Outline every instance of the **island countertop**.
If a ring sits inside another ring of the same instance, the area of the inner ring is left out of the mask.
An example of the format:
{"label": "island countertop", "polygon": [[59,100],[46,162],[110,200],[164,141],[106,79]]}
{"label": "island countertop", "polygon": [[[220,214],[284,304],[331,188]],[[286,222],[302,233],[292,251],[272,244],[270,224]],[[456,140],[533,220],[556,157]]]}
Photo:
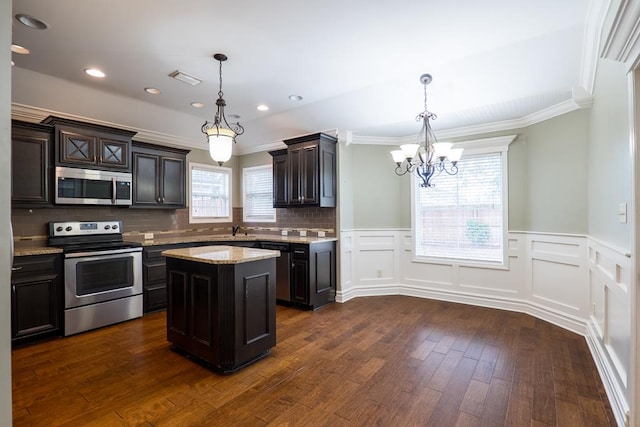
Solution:
{"label": "island countertop", "polygon": [[204,246],[198,247],[164,250],[162,256],[210,264],[237,264],[278,257],[280,256],[280,251],[230,246]]}

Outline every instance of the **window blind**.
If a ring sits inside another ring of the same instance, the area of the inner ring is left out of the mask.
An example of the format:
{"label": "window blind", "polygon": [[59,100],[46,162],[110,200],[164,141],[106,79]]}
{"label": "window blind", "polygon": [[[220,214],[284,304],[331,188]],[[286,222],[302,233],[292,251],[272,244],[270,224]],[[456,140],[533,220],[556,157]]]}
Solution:
{"label": "window blind", "polygon": [[276,218],[276,211],[273,207],[273,174],[271,165],[246,168],[243,169],[243,220],[246,222],[275,222]]}
{"label": "window blind", "polygon": [[231,222],[230,199],[230,170],[226,168],[205,167],[206,165],[191,167],[191,195],[190,214],[193,219],[209,219],[213,220],[220,219],[227,219]]}
{"label": "window blind", "polygon": [[503,179],[502,156],[499,152],[465,157],[458,162],[459,171],[457,175],[451,176],[444,172],[434,179],[435,187],[431,188],[420,187],[420,179],[415,176],[414,191],[415,252],[417,256],[477,261],[503,262]]}

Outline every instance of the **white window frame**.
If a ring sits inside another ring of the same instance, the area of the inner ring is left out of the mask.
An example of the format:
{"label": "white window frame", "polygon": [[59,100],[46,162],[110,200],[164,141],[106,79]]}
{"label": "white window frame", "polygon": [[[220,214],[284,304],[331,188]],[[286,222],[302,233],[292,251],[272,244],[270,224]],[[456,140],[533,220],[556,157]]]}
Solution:
{"label": "white window frame", "polygon": [[[233,213],[232,194],[233,185],[232,182],[233,176],[232,169],[208,164],[204,164],[189,162],[188,173],[188,185],[189,223],[209,223],[232,222]],[[223,173],[228,175],[228,199],[229,211],[227,216],[215,217],[194,217],[192,209],[192,173],[193,169],[205,170],[212,172]]]}
{"label": "white window frame", "polygon": [[[514,141],[517,135],[506,136],[467,141],[454,144],[454,148],[464,148],[463,156],[480,154],[501,153],[502,179],[503,229],[502,260],[499,262],[438,257],[420,256],[416,255],[417,237],[415,231],[416,230],[415,199],[416,181],[412,175],[411,180],[411,210],[412,232],[412,262],[459,266],[480,266],[488,268],[501,269],[507,269],[508,251],[508,154],[509,144]],[[434,177],[434,182],[437,184],[438,177]]]}
{"label": "white window frame", "polygon": [[[247,191],[246,182],[247,184],[246,174],[249,172],[261,170],[268,170],[271,177],[273,179],[273,164],[268,164],[266,165],[256,166],[243,168],[242,182],[243,184],[242,188],[243,208],[243,222],[268,223],[276,223],[276,210],[277,209],[273,208],[273,216],[269,218],[248,215],[246,207],[248,206],[247,199]],[[272,202],[273,200],[273,192],[271,192]]]}

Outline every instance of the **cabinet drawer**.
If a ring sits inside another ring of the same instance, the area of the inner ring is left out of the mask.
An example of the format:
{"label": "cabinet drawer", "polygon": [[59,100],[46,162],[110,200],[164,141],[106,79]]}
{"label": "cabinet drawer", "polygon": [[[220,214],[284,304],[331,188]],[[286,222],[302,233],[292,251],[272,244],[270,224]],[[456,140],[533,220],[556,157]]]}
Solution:
{"label": "cabinet drawer", "polygon": [[13,267],[18,270],[13,270],[13,276],[32,275],[37,275],[45,272],[56,273],[59,257],[58,255],[41,255],[37,256],[26,256],[16,257],[14,260]]}
{"label": "cabinet drawer", "polygon": [[145,307],[145,312],[147,312],[164,309],[166,308],[167,297],[166,286],[164,284],[155,286],[145,287],[144,291]]}
{"label": "cabinet drawer", "polygon": [[163,261],[150,264],[144,264],[144,280],[145,284],[147,283],[160,282],[164,282],[166,273],[166,263]]}
{"label": "cabinet drawer", "polygon": [[291,247],[292,258],[301,258],[308,259],[309,255],[309,246],[307,245],[302,245],[292,244]]}

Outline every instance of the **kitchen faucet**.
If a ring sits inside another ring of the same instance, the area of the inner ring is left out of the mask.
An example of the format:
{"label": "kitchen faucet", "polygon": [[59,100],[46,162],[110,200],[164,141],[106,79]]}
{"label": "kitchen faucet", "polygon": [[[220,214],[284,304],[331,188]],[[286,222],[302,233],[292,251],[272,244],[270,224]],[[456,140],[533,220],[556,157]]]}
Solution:
{"label": "kitchen faucet", "polygon": [[240,225],[236,225],[232,227],[232,236],[236,236],[236,234],[239,230],[240,229]]}

